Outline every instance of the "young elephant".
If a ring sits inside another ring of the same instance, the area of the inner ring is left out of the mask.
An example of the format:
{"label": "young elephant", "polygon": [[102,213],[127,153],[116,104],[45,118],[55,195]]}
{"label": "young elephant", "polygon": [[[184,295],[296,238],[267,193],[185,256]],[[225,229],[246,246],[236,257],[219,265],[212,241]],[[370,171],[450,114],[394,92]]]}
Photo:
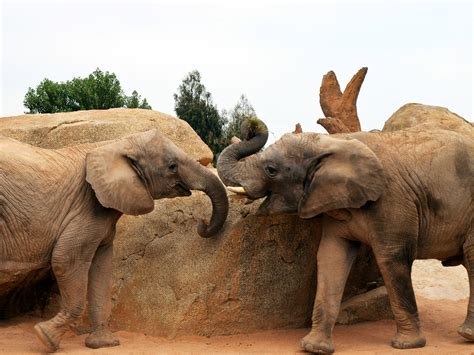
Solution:
{"label": "young elephant", "polygon": [[298,213],[303,219],[320,216],[323,231],[317,257],[318,268],[317,291],[312,320],[312,331],[300,342],[305,350],[316,352],[333,352],[332,331],[337,317],[346,280],[360,243],[371,245],[385,282],[398,331],[392,341],[392,346],[398,348],[412,348],[425,346],[425,339],[420,329],[416,303],[411,280],[411,267],[415,259],[437,258],[447,265],[463,263],[468,271],[471,292],[466,320],[458,329],[459,335],[474,341],[474,140],[454,132],[440,130],[423,132],[365,133],[340,134],[331,136],[313,133],[287,134],[261,153],[250,155],[262,149],[267,137],[267,128],[262,122],[255,121],[244,125],[243,134],[254,138],[227,147],[220,156],[217,165],[218,173],[226,185],[243,187],[250,198],[267,197],[260,207],[260,213]]}
{"label": "young elephant", "polygon": [[112,250],[116,223],[122,214],[138,215],[152,212],[155,199],[192,195],[190,190],[202,190],[211,198],[213,210],[209,225],[203,222],[198,226],[198,233],[203,237],[213,236],[224,225],[228,211],[228,202],[225,188],[214,174],[189,157],[156,129],[114,141],[83,145],[55,150],[41,149],[7,138],[0,138],[0,284],[8,283],[10,287],[19,285],[29,273],[51,268],[57,281],[61,296],[61,309],[53,319],[35,325],[35,332],[51,352],[57,350],[62,336],[70,324],[81,315],[87,298],[90,320],[93,331],[86,339],[86,346],[94,348],[118,345],[119,341],[107,328],[110,306],[112,262]]}

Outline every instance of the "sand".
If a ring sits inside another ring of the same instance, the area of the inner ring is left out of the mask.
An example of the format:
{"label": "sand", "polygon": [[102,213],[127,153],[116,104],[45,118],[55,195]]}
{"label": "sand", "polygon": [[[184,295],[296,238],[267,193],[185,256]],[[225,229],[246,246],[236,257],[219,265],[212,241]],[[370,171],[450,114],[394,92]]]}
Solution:
{"label": "sand", "polygon": [[[362,323],[348,326],[336,325],[334,332],[334,343],[338,354],[470,354],[474,353],[474,344],[466,341],[456,333],[456,329],[463,321],[466,313],[468,290],[467,276],[464,267],[443,268],[438,261],[417,261],[414,266],[413,279],[423,330],[427,339],[427,344],[424,348],[402,351],[391,348],[390,340],[395,331],[395,324],[393,320]],[[243,335],[206,337],[191,336],[168,339],[121,331],[116,332],[121,341],[121,346],[107,349],[91,350],[84,346],[84,336],[78,336],[68,332],[62,340],[60,350],[56,353],[77,354],[199,354],[215,353],[236,354],[248,353],[259,354],[293,354],[304,353],[299,346],[299,341],[310,329],[291,329],[289,330],[275,330]],[[45,350],[33,334],[33,325],[40,319],[24,316],[0,323],[0,353],[15,354],[41,353]]]}

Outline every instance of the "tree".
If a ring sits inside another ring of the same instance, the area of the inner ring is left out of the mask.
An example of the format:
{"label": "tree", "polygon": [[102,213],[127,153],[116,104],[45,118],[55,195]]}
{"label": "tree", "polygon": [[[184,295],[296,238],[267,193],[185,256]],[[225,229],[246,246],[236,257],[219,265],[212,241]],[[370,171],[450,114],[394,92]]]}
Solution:
{"label": "tree", "polygon": [[213,103],[211,93],[209,93],[201,82],[201,76],[198,70],[194,70],[185,77],[178,89],[178,93],[174,94],[175,106],[175,111],[178,117],[188,122],[191,126],[201,138],[211,149],[215,154],[219,153],[224,147],[223,142],[223,127],[226,122],[224,118],[219,113],[215,104]]}
{"label": "tree", "polygon": [[38,86],[36,90],[29,88],[25,96],[24,102],[25,106],[30,109],[30,113],[52,113],[64,111],[73,111],[78,109],[76,103],[68,96],[68,88],[63,84],[54,82],[48,79],[44,79]]}
{"label": "tree", "polygon": [[74,78],[69,81],[57,83],[45,78],[35,89],[29,88],[25,96],[24,101],[25,107],[29,109],[29,113],[44,113],[67,112],[80,110],[101,109],[107,109],[117,107],[144,108],[151,109],[151,107],[144,98],[142,102],[139,94],[135,90],[129,98],[124,94],[119,81],[114,73],[103,72],[98,68],[86,78]]}
{"label": "tree", "polygon": [[229,145],[232,137],[235,136],[242,139],[240,132],[240,127],[242,123],[245,119],[257,117],[256,113],[254,109],[244,94],[242,94],[239,99],[237,103],[231,111],[227,113],[227,123],[224,129],[224,140],[225,146]]}
{"label": "tree", "polygon": [[151,109],[151,107],[148,103],[146,99],[141,100],[141,96],[134,89],[131,96],[127,97],[126,96],[125,103],[126,107],[130,108],[134,108]]}

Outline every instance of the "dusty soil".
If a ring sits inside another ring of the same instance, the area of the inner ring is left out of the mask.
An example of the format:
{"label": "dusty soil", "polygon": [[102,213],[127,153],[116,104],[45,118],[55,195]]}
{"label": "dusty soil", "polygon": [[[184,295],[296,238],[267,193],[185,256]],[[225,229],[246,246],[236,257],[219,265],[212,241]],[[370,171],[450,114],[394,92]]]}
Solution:
{"label": "dusty soil", "polygon": [[[422,325],[427,341],[427,346],[422,349],[402,351],[406,354],[474,354],[474,344],[468,342],[456,334],[456,329],[464,320],[467,305],[468,287],[467,276],[464,267],[443,268],[438,261],[417,261],[414,266],[413,279]],[[173,339],[161,338],[121,331],[116,333],[121,340],[122,346],[113,348],[97,350],[88,349],[83,345],[85,336],[77,336],[71,333],[66,334],[62,341],[59,353],[76,354],[88,353],[103,354],[152,354],[163,353],[182,354],[223,353],[285,354],[304,353],[299,346],[299,341],[309,329],[267,331],[244,335],[207,337],[180,337]],[[395,331],[394,321],[384,321],[370,322],[347,326],[337,325],[334,332],[334,339],[337,353],[344,354],[401,354],[401,351],[390,348],[390,339]],[[35,338],[32,327],[39,319],[26,316],[0,323],[0,353],[14,354],[39,353],[45,350]]]}

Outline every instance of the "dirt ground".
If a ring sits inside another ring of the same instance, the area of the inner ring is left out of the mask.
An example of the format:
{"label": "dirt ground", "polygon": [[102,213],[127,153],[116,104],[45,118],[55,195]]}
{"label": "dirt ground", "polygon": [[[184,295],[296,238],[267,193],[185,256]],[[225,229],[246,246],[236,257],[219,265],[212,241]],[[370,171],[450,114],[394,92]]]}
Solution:
{"label": "dirt ground", "polygon": [[[457,267],[443,268],[438,261],[416,261],[412,275],[423,329],[427,340],[427,346],[421,349],[401,351],[390,347],[390,340],[395,331],[395,322],[390,320],[364,323],[347,326],[337,325],[333,334],[337,353],[344,354],[424,354],[474,354],[474,343],[467,342],[456,333],[457,327],[463,322],[466,312],[468,292],[468,283],[466,271],[462,266]],[[205,337],[180,337],[173,339],[160,338],[122,331],[117,332],[122,345],[114,348],[91,350],[84,346],[84,336],[77,336],[68,332],[63,339],[58,353],[77,354],[155,354],[159,353],[172,354],[199,354],[214,353],[239,354],[243,353],[266,354],[293,354],[304,353],[299,346],[299,340],[307,333],[308,329],[266,331],[245,335]],[[22,317],[5,322],[0,322],[0,353],[15,354],[41,353],[44,349],[36,339],[33,330],[33,325],[39,320],[31,317]]]}

